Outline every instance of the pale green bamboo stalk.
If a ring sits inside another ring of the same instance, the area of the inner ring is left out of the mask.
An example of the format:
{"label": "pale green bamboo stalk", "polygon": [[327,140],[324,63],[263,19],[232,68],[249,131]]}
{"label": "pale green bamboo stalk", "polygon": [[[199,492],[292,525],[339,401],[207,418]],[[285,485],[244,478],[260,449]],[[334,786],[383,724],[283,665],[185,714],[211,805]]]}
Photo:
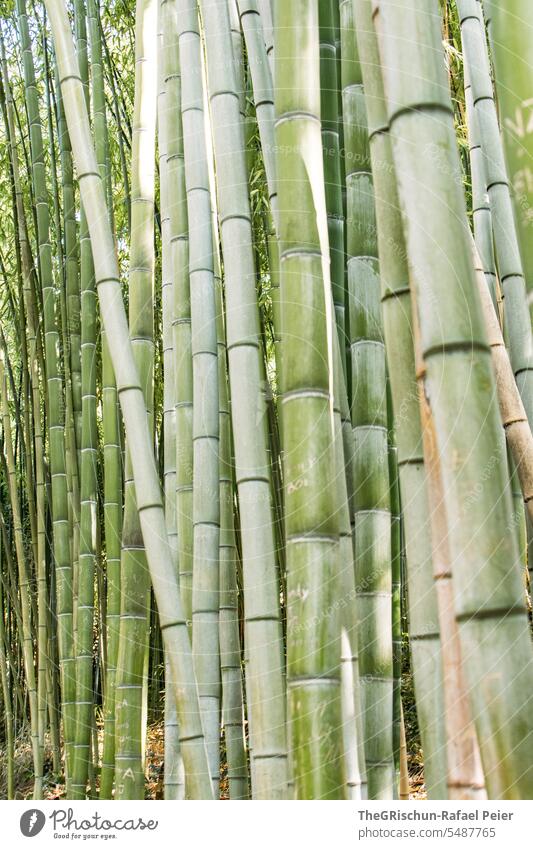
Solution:
{"label": "pale green bamboo stalk", "polygon": [[487,186],[491,209],[495,248],[501,286],[505,300],[504,320],[512,365],[529,420],[533,426],[533,339],[530,314],[527,302],[526,285],[520,253],[512,200],[495,102],[482,9],[478,0],[456,0],[461,26],[461,33],[464,61],[467,66],[485,166]]}
{"label": "pale green bamboo stalk", "polygon": [[334,352],[329,255],[320,116],[319,24],[317,4],[298,2],[290,5],[279,2],[275,7],[276,37],[276,132],[278,180],[283,368],[283,435],[287,554],[287,675],[291,762],[296,798],[343,798],[345,791],[342,765],[341,724],[340,685],[340,624],[338,614],[327,611],[336,594],[339,565],[339,521],[336,508],[334,411],[333,406]]}
{"label": "pale green bamboo stalk", "polygon": [[[274,128],[275,115],[272,70],[273,53],[268,57],[265,41],[266,36],[263,16],[259,14],[260,3],[255,0],[237,0],[246,48],[249,74],[252,82],[254,103],[261,144],[261,150],[265,171],[270,208],[267,214],[267,244],[269,260],[272,309],[272,317],[274,328],[274,346],[276,365],[276,378],[278,389],[282,383],[281,343],[279,305],[279,246],[277,234],[278,209],[276,179],[276,166]],[[281,409],[278,405],[278,416]]]}
{"label": "pale green bamboo stalk", "polygon": [[[54,67],[56,86],[58,139],[60,152],[63,209],[64,257],[64,284],[60,292],[61,327],[65,346],[63,361],[65,380],[65,438],[69,520],[72,573],[69,595],[73,595],[73,580],[76,573],[79,549],[79,474],[76,439],[76,406],[75,395],[81,391],[80,374],[74,370],[79,367],[80,343],[80,320],[78,250],[72,155],[64,111],[55,55]],[[71,692],[65,694],[66,703],[75,703],[75,675],[70,676]],[[70,603],[72,615],[72,640],[74,640],[74,615],[73,602],[66,601],[66,612]],[[72,656],[74,651],[72,642]]]}
{"label": "pale green bamboo stalk", "polygon": [[[193,383],[191,337],[191,308],[189,270],[188,222],[186,196],[181,105],[181,81],[178,48],[167,51],[165,78],[167,113],[173,117],[167,123],[167,168],[171,253],[174,298],[172,324],[173,334],[175,388],[176,440],[176,496],[179,578],[181,596],[188,625],[190,632],[192,624],[193,521]],[[175,18],[176,8],[173,3],[167,6],[167,14],[172,13],[168,36],[178,28]]]}
{"label": "pale green bamboo stalk", "polygon": [[337,76],[338,68],[335,41],[335,22],[332,0],[319,0],[321,114],[324,172],[330,253],[330,273],[337,328],[341,345],[343,369],[345,373],[344,355],[346,348],[345,291],[344,221],[341,185],[341,161],[340,157],[338,96],[339,82]]}
{"label": "pale green bamboo stalk", "polygon": [[[120,549],[122,514],[122,453],[117,391],[105,331],[102,327],[102,414],[104,481],[104,520],[107,588],[105,626],[106,632],[106,658],[103,707],[104,734],[100,780],[100,798],[111,798],[115,767],[114,761],[115,745],[115,695],[120,616]],[[102,46],[98,7],[95,0],[88,0],[87,11],[91,64],[92,99],[93,105],[95,149],[99,172],[104,182],[108,176],[108,140],[102,60]],[[108,210],[111,224],[111,210]]]}
{"label": "pale green bamboo stalk", "polygon": [[[174,287],[171,247],[171,228],[167,152],[168,136],[168,123],[173,117],[169,112],[166,85],[167,69],[172,70],[172,57],[179,49],[177,32],[167,0],[161,0],[159,11],[159,48],[162,53],[159,68],[158,123],[162,260],[162,299],[164,388],[163,405],[164,427],[164,481],[166,526],[172,553],[175,572],[178,576],[178,545],[176,499],[176,415],[175,392],[176,385],[172,319],[174,303]],[[185,792],[183,766],[179,743],[179,725],[170,666],[165,658],[165,767],[164,786],[165,799],[183,799]]]}
{"label": "pale green bamboo stalk", "polygon": [[[388,369],[393,406],[407,563],[409,634],[418,719],[424,756],[425,780],[429,799],[446,799],[446,759],[442,667],[439,638],[437,601],[433,579],[431,541],[412,336],[409,279],[380,66],[376,38],[368,18],[368,7],[361,5],[358,41],[362,75],[365,82],[365,98],[369,132],[381,274],[381,294]],[[356,55],[349,47],[354,0],[344,0],[341,7],[343,25],[341,42],[345,53]],[[350,158],[348,111],[345,105],[346,158]],[[349,65],[343,77],[345,85],[350,85]]]}
{"label": "pale green bamboo stalk", "polygon": [[[364,86],[358,53],[355,6],[351,39],[353,62],[344,86],[345,145],[351,156],[346,156],[348,290],[350,307],[349,326],[351,349],[351,409],[354,440],[354,545],[359,627],[359,653],[369,798],[392,798],[394,793],[393,728],[392,580],[391,567],[391,513],[388,465],[388,435],[385,356],[380,299],[380,283],[373,183],[371,168]],[[350,19],[345,21],[345,37],[350,44]]]}
{"label": "pale green bamboo stalk", "polygon": [[274,34],[273,11],[273,5],[272,0],[258,0],[258,5],[262,23],[266,50],[272,76],[273,77],[275,68],[274,55]]}
{"label": "pale green bamboo stalk", "polygon": [[[531,160],[533,149],[531,129],[531,100],[533,84],[533,60],[532,47],[533,35],[529,5],[526,0],[511,0],[505,3],[496,3],[491,0],[485,0],[484,4],[492,48],[500,119],[518,236],[527,289],[530,312],[532,308],[533,270],[533,250],[530,235],[532,219],[533,191]],[[478,0],[478,15],[482,19],[481,4]]]}
{"label": "pale green bamboo stalk", "polygon": [[244,708],[239,625],[239,593],[237,581],[237,555],[234,520],[234,472],[231,453],[231,414],[228,393],[228,383],[222,285],[218,252],[215,252],[215,277],[217,300],[217,330],[219,385],[220,465],[220,609],[219,617],[220,658],[222,685],[222,717],[225,739],[230,799],[244,799],[249,797],[249,781],[244,728],[245,713]]}
{"label": "pale green bamboo stalk", "polygon": [[238,7],[242,29],[246,46],[248,66],[253,88],[253,96],[260,138],[271,211],[275,224],[277,216],[276,166],[274,132],[275,113],[274,109],[272,73],[267,58],[267,54],[264,39],[264,30],[258,8],[258,0],[238,0]]}
{"label": "pale green bamboo stalk", "polygon": [[[97,551],[97,450],[98,446],[96,388],[96,351],[97,297],[91,244],[85,211],[82,204],[79,227],[81,350],[81,432],[77,436],[80,476],[80,530],[78,570],[74,577],[75,597],[76,714],[73,766],[71,788],[72,798],[85,799],[91,761],[91,736],[94,696],[93,677],[94,586]],[[87,109],[90,103],[86,10],[84,0],[76,0],[74,7],[76,42]]]}
{"label": "pale green bamboo stalk", "polygon": [[[218,194],[218,208],[224,265],[227,342],[236,474],[241,528],[244,588],[245,634],[248,661],[247,676],[247,705],[251,724],[252,794],[254,798],[282,798],[286,796],[287,764],[285,721],[285,698],[283,674],[279,590],[277,578],[273,518],[270,494],[270,474],[266,443],[265,411],[261,388],[260,336],[257,305],[251,219],[243,132],[234,64],[227,61],[232,50],[229,17],[225,0],[202,0],[200,7],[205,29],[208,85]],[[264,701],[265,687],[271,696]]]}
{"label": "pale green bamboo stalk", "polygon": [[[131,222],[129,272],[129,321],[132,346],[143,389],[148,419],[153,428],[153,407],[154,331],[153,294],[155,257],[154,246],[155,141],[157,105],[157,28],[158,6],[156,0],[137,0],[135,31],[135,93],[132,132]],[[141,528],[136,505],[136,490],[133,479],[131,448],[126,440],[125,501],[122,541],[120,629],[116,681],[117,700],[116,705],[115,745],[116,797],[121,799],[144,798],[145,679],[146,654],[148,650],[150,582]]]}
{"label": "pale green bamboo stalk", "polygon": [[[532,693],[522,684],[532,675],[533,659],[525,613],[515,534],[508,534],[510,506],[506,460],[499,450],[501,427],[488,348],[474,278],[464,200],[453,123],[453,112],[444,65],[434,60],[442,51],[439,9],[435,0],[407,0],[400,9],[388,0],[374,0],[374,10],[384,74],[392,142],[402,212],[408,222],[406,243],[412,275],[412,293],[420,323],[420,352],[425,363],[424,392],[430,404],[429,423],[437,441],[445,508],[451,533],[448,538],[453,579],[455,612],[458,622],[468,690],[490,798],[526,798],[532,793],[533,769],[528,754],[533,736]],[[491,463],[491,484],[476,492],[480,472]],[[435,160],[436,150],[444,157],[440,168]]]}
{"label": "pale green bamboo stalk", "polygon": [[219,776],[220,716],[219,591],[219,548],[220,526],[219,481],[219,413],[216,314],[211,207],[206,141],[202,76],[202,58],[196,1],[178,0],[176,9],[179,40],[181,79],[181,108],[183,128],[185,181],[189,227],[189,276],[191,303],[191,345],[193,369],[193,479],[193,582],[192,605],[192,647],[212,780],[217,795]]}
{"label": "pale green bamboo stalk", "polygon": [[341,607],[341,700],[344,746],[344,769],[347,797],[351,799],[366,799],[368,794],[364,742],[358,643],[358,616],[351,513],[353,490],[353,437],[349,406],[342,368],[340,341],[335,341],[334,367],[335,381],[335,435],[337,506],[339,518],[340,544],[339,573],[337,579],[337,592]]}
{"label": "pale green bamboo stalk", "polygon": [[176,685],[176,696],[183,733],[183,752],[189,796],[213,798],[202,729],[190,645],[179,592],[172,565],[146,407],[129,338],[126,316],[121,301],[119,276],[114,246],[107,215],[104,189],[97,168],[76,56],[65,8],[56,0],[48,0],[47,7],[55,43],[67,119],[80,182],[82,197],[88,217],[92,242],[99,247],[95,252],[95,269],[102,314],[109,344],[133,467],[137,504],[164,638]]}
{"label": "pale green bamboo stalk", "polygon": [[468,64],[464,63],[465,105],[468,134],[472,191],[472,219],[474,235],[477,247],[483,262],[487,284],[495,306],[500,298],[499,285],[496,274],[496,264],[494,252],[494,242],[492,226],[492,216],[489,198],[487,192],[487,180],[485,163],[482,150],[477,116],[475,110]]}
{"label": "pale green bamboo stalk", "polygon": [[390,487],[391,515],[391,583],[392,605],[392,646],[393,668],[393,751],[395,770],[394,798],[398,798],[400,780],[401,698],[402,636],[401,609],[401,515],[397,450],[394,439],[392,401],[388,388],[387,400],[389,423],[388,463]]}

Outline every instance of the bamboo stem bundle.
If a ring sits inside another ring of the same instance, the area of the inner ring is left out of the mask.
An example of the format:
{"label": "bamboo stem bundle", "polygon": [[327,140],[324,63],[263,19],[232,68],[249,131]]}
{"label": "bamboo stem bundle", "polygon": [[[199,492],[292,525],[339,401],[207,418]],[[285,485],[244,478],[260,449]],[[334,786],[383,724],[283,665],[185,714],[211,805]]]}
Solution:
{"label": "bamboo stem bundle", "polygon": [[66,115],[75,157],[82,196],[88,218],[92,242],[99,246],[95,259],[96,282],[120,399],[136,487],[136,498],[151,575],[157,599],[160,621],[175,682],[177,703],[184,736],[183,755],[187,773],[189,796],[212,798],[189,640],[166,534],[164,515],[154,459],[148,417],[129,338],[125,313],[121,300],[117,263],[106,211],[105,195],[90,138],[88,118],[82,95],[82,86],[66,13],[60,4],[50,0],[47,6],[55,42]]}

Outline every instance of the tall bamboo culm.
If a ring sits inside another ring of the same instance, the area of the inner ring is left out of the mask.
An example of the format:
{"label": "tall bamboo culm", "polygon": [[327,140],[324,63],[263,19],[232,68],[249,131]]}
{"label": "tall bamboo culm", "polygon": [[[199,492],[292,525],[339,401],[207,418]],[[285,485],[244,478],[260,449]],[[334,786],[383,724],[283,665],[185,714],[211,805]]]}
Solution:
{"label": "tall bamboo culm", "polygon": [[344,99],[345,145],[347,216],[347,263],[349,306],[349,331],[351,358],[351,411],[354,443],[353,486],[354,547],[359,628],[359,656],[365,747],[369,798],[394,798],[393,723],[392,593],[390,488],[388,466],[388,428],[385,351],[382,325],[377,237],[365,96],[358,53],[356,15],[350,22],[349,9],[344,9],[344,36],[352,58],[343,87]]}
{"label": "tall bamboo culm", "polygon": [[[337,614],[324,615],[335,593],[339,566],[339,520],[336,510],[333,392],[333,359],[334,351],[329,254],[320,115],[319,21],[317,5],[300,2],[292,4],[276,3],[276,128],[281,286],[281,324],[283,356],[282,416],[287,574],[287,682],[291,764],[296,798],[341,798],[345,795],[339,729],[341,725],[340,684],[340,625]],[[319,626],[310,630],[305,623],[311,607],[316,614]]]}
{"label": "tall bamboo culm", "polygon": [[[138,0],[136,11],[135,99],[132,134],[131,223],[129,281],[129,315],[130,337],[144,396],[148,420],[153,428],[153,390],[154,344],[153,338],[154,230],[155,152],[157,90],[157,33],[158,5],[156,0]],[[121,588],[120,626],[116,680],[115,762],[117,798],[144,798],[144,758],[147,700],[147,656],[149,645],[149,615],[150,583],[142,532],[136,503],[138,494],[134,484],[131,457],[131,448],[126,439],[125,504],[123,524],[120,584]]]}
{"label": "tall bamboo culm", "polygon": [[[369,3],[365,0],[356,6],[359,13],[358,46],[365,93],[380,262],[383,327],[387,350],[387,362],[393,409],[393,426],[396,443],[407,563],[408,607],[410,646],[417,704],[417,713],[425,761],[425,780],[429,797],[441,799],[446,797],[446,757],[442,679],[437,603],[432,574],[432,552],[414,357],[409,280],[385,101],[375,33],[369,14]],[[351,3],[347,1],[341,8],[345,28],[350,31]]]}
{"label": "tall bamboo culm", "polygon": [[[285,720],[285,690],[280,610],[270,485],[270,474],[266,443],[265,409],[261,389],[260,334],[258,318],[251,219],[244,145],[244,137],[234,65],[226,60],[232,51],[229,16],[225,0],[202,0],[200,7],[205,28],[208,90],[217,181],[217,197],[224,269],[227,343],[236,475],[242,543],[246,653],[248,658],[247,675],[247,703],[250,725],[251,775],[254,798],[285,798],[287,792],[287,762]],[[268,702],[264,703],[264,689],[268,685],[270,695]]]}
{"label": "tall bamboo culm", "polygon": [[[390,0],[374,0],[374,18],[378,34],[400,202],[406,223],[405,236],[412,276],[412,294],[420,323],[420,351],[425,363],[424,392],[430,404],[426,426],[431,428],[439,452],[444,506],[452,532],[448,540],[453,577],[455,612],[459,627],[469,697],[474,718],[488,791],[493,798],[514,798],[531,793],[532,769],[526,751],[532,736],[531,695],[521,684],[531,673],[533,659],[525,615],[515,535],[507,532],[510,516],[507,465],[500,448],[501,428],[487,342],[476,291],[458,157],[453,134],[453,114],[445,68],[433,60],[441,48],[440,16],[434,0],[410,0],[401,11]],[[493,486],[473,496],[480,471],[491,462]],[[440,225],[444,215],[448,221],[445,233]],[[454,267],[448,262],[453,251]]]}

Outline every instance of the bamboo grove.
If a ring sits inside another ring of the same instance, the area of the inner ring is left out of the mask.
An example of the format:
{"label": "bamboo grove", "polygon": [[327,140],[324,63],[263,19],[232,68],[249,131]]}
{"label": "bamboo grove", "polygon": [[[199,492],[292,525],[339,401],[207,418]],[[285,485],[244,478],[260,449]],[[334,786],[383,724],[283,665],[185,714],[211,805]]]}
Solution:
{"label": "bamboo grove", "polygon": [[[143,799],[150,779],[149,727],[163,725],[164,748],[160,795],[167,799],[409,799],[406,738],[419,733],[428,799],[533,799],[533,649],[530,623],[533,550],[533,237],[533,34],[527,0],[166,0],[2,0],[0,23],[0,591],[1,743],[6,797]],[[31,763],[31,785],[22,784],[18,761],[24,743]]]}

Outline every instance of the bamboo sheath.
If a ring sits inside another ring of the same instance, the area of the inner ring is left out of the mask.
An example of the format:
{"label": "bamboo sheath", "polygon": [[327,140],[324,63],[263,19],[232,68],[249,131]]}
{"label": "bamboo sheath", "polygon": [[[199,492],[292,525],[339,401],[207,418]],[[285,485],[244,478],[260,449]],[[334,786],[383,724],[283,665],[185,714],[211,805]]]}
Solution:
{"label": "bamboo sheath", "polygon": [[212,796],[189,641],[182,606],[167,539],[158,478],[155,466],[148,417],[129,338],[126,316],[122,304],[115,251],[107,216],[104,191],[94,155],[80,77],[65,8],[52,0],[47,7],[54,37],[66,115],[84,204],[89,222],[92,243],[99,246],[95,256],[95,270],[99,298],[117,383],[136,486],[136,499],[166,647],[176,683],[176,695],[183,737],[183,752],[189,796],[208,798]]}
{"label": "bamboo sheath", "polygon": [[[440,18],[434,0],[410,0],[400,9],[388,0],[374,3],[374,19],[377,26],[400,201],[406,223],[405,236],[418,312],[425,319],[420,324],[420,350],[425,363],[424,392],[430,404],[430,422],[439,448],[444,507],[451,532],[448,539],[453,576],[454,599],[469,696],[490,798],[519,798],[530,794],[533,771],[527,752],[532,737],[531,696],[522,685],[531,673],[533,659],[525,615],[516,537],[508,532],[510,512],[506,458],[501,456],[500,428],[490,356],[475,282],[457,153],[453,135],[453,114],[444,67],[433,60],[441,49]],[[479,474],[490,463],[492,487],[480,485]],[[445,233],[439,225],[444,215],[448,223]],[[444,156],[441,168],[435,157]],[[510,720],[509,703],[513,704]]]}

